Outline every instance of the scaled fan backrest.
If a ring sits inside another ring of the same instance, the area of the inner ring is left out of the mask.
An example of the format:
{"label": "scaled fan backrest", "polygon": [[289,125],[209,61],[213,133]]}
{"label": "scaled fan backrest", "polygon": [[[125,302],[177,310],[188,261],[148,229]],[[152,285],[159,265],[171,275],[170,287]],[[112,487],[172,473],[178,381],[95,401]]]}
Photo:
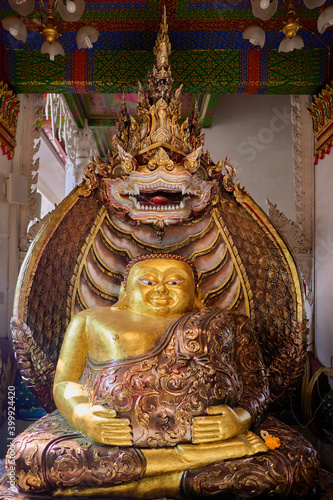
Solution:
{"label": "scaled fan backrest", "polygon": [[168,59],[171,49],[167,31],[166,15],[164,14],[154,51],[156,63],[148,76],[148,93],[139,85],[138,121],[128,115],[124,101],[120,110],[115,148],[106,161],[93,157],[85,170],[86,180],[67,197],[43,226],[30,248],[21,270],[16,293],[13,326],[13,337],[19,366],[30,387],[48,410],[53,408],[52,385],[55,367],[63,337],[71,317],[82,309],[110,305],[116,302],[126,264],[133,258],[146,253],[178,253],[192,259],[198,270],[204,304],[247,314],[258,336],[270,385],[272,403],[286,396],[301,373],[303,364],[305,325],[302,287],[294,260],[286,245],[266,215],[239,185],[232,182],[235,174],[228,157],[214,165],[208,154],[203,152],[203,140],[197,107],[186,121],[179,124],[181,87],[172,93],[171,67]]}
{"label": "scaled fan backrest", "polygon": [[99,199],[97,189],[88,197],[81,196],[85,187],[79,186],[59,206],[36,237],[23,264],[17,288],[12,329],[17,358],[24,378],[43,406],[49,411],[53,409],[52,386],[55,367],[65,330],[72,316],[86,307],[107,306],[116,302],[126,263],[132,258],[147,253],[174,252],[192,258],[198,268],[204,301],[209,306],[217,306],[248,314],[258,334],[270,380],[273,401],[278,400],[288,393],[290,386],[301,375],[304,331],[304,315],[301,286],[293,258],[281,238],[260,208],[248,197],[241,193],[239,198],[220,187],[220,200],[208,219],[187,227],[178,228],[181,238],[177,237],[177,243],[172,243],[167,230],[162,243],[150,244],[153,232],[150,228],[134,228],[114,224],[114,216],[107,211]]}

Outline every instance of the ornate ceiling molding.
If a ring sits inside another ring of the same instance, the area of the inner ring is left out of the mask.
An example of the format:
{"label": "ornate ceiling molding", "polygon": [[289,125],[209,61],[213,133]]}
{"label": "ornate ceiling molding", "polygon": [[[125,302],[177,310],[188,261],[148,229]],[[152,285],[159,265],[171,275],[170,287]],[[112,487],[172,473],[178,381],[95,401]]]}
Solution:
{"label": "ornate ceiling molding", "polygon": [[72,113],[64,96],[60,94],[48,94],[45,109],[46,120],[50,122],[53,138],[58,134],[58,141],[64,143],[67,160],[73,167],[75,174],[79,170],[83,162],[89,159],[90,154],[96,154],[98,151],[93,135],[86,121],[84,128],[79,128],[74,119]]}

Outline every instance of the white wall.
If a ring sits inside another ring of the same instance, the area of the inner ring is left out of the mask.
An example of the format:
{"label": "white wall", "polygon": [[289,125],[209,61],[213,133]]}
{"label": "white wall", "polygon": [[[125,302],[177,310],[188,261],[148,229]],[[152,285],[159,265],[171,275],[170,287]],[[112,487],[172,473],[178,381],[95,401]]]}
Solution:
{"label": "white wall", "polygon": [[42,133],[40,147],[36,156],[39,157],[39,164],[37,190],[41,193],[42,197],[41,214],[41,218],[54,209],[55,205],[59,204],[65,196],[66,178],[66,174],[64,165],[60,160],[54,149],[46,137]]}
{"label": "white wall", "polygon": [[9,230],[9,205],[6,200],[4,190],[4,184],[3,184],[11,171],[11,162],[0,151],[0,232],[0,337],[6,337],[8,331],[7,324],[8,292],[8,252]]}
{"label": "white wall", "polygon": [[333,151],[330,155],[326,155],[315,167],[315,298],[315,313],[316,333],[315,342],[316,354],[318,358],[324,365],[329,367],[333,366],[333,194]]}
{"label": "white wall", "polygon": [[292,151],[292,140],[291,107],[290,96],[278,95],[221,95],[213,120],[212,128],[203,130],[205,134],[205,149],[209,149],[213,162],[217,161],[229,154],[231,163],[237,169],[237,178],[263,210],[267,211],[266,198],[276,205],[290,220],[295,220],[294,181]]}

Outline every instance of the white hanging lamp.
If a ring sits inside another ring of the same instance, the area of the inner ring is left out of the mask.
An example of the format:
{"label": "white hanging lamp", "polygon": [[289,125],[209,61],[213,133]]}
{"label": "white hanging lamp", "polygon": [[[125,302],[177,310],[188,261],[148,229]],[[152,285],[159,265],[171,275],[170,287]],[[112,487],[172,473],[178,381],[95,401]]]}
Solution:
{"label": "white hanging lamp", "polygon": [[285,37],[281,42],[278,49],[278,52],[290,52],[294,50],[295,49],[301,49],[304,47],[304,43],[302,38],[298,35],[295,36],[291,38]]}
{"label": "white hanging lamp", "polygon": [[49,0],[49,6],[47,16],[46,24],[43,25],[42,34],[45,39],[41,47],[41,54],[48,53],[50,56],[50,60],[54,60],[55,55],[65,55],[64,50],[61,44],[57,40],[59,35],[55,21],[53,13],[52,4],[52,0]]}
{"label": "white hanging lamp", "polygon": [[44,41],[41,47],[41,52],[42,54],[46,53],[50,55],[50,60],[53,61],[55,57],[55,56],[60,55],[64,56],[65,55],[64,50],[61,44],[56,40],[52,42]]}
{"label": "white hanging lamp", "polygon": [[244,39],[248,39],[251,44],[255,45],[259,45],[261,49],[262,48],[264,47],[265,41],[265,32],[261,27],[257,25],[254,25],[247,28],[243,31],[242,35]]}
{"label": "white hanging lamp", "polygon": [[264,21],[265,21],[271,18],[275,13],[277,9],[278,4],[278,0],[251,0],[252,12],[254,16]]}
{"label": "white hanging lamp", "polygon": [[98,40],[99,32],[94,28],[90,26],[83,26],[78,30],[76,38],[77,45],[79,49],[91,49],[93,45],[92,44],[96,42]]}
{"label": "white hanging lamp", "polygon": [[325,2],[327,0],[303,0],[304,2],[304,3],[308,9],[313,9],[322,6]]}
{"label": "white hanging lamp", "polygon": [[2,20],[2,23],[5,30],[9,31],[9,32],[15,39],[23,41],[25,44],[27,37],[27,30],[25,25],[18,17],[14,16],[8,16]]}
{"label": "white hanging lamp", "polygon": [[[63,47],[58,41],[59,34],[56,24],[57,10],[62,19],[68,22],[75,22],[79,20],[85,8],[85,0],[40,0],[36,9],[36,14],[40,15],[40,21],[42,28],[41,32],[45,40],[41,47],[41,52],[49,54],[52,61],[56,55],[65,55]],[[8,31],[18,40],[26,41],[27,37],[27,32],[25,24],[19,19],[14,16],[9,16],[3,20],[4,29]],[[8,0],[10,7],[24,17],[29,15],[35,10],[35,0]],[[82,48],[91,47],[93,42],[97,41],[99,33],[92,27],[80,42]]]}
{"label": "white hanging lamp", "polygon": [[62,18],[66,21],[70,22],[74,22],[79,20],[85,8],[85,0],[58,0],[57,8]]}
{"label": "white hanging lamp", "polygon": [[289,2],[287,17],[283,30],[282,30],[286,37],[280,43],[278,51],[281,52],[289,52],[295,49],[300,49],[304,47],[304,43],[301,37],[297,33],[300,27],[299,20],[296,16],[295,10],[292,2]]}
{"label": "white hanging lamp", "polygon": [[35,0],[8,0],[10,7],[17,12],[22,16],[26,16],[32,13],[34,9],[35,4]]}
{"label": "white hanging lamp", "polygon": [[317,23],[317,28],[319,33],[321,34],[325,32],[326,28],[333,25],[333,6],[329,6],[322,12],[318,18]]}

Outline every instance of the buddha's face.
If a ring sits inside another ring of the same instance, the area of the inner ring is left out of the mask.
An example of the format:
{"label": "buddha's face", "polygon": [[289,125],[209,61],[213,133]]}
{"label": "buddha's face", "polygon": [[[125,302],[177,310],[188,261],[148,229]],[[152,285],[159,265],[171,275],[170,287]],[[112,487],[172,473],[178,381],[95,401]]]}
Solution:
{"label": "buddha's face", "polygon": [[126,291],[126,299],[127,307],[132,311],[151,316],[169,316],[182,315],[195,309],[196,300],[195,283],[193,273],[191,267],[183,261],[156,259],[139,262],[132,267],[127,280]]}

